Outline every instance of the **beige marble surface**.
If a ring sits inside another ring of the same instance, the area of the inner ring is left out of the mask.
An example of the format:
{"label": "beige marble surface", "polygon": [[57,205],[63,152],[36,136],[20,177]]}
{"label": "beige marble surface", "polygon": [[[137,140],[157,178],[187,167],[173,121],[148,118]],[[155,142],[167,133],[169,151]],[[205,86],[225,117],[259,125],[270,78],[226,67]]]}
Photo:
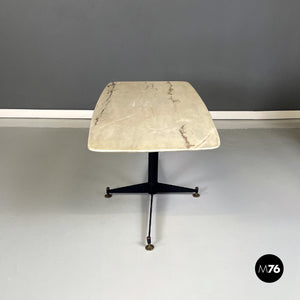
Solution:
{"label": "beige marble surface", "polygon": [[220,144],[219,136],[207,108],[196,91],[188,82],[180,81],[138,81],[136,82],[111,82],[104,89],[96,105],[90,125],[88,144],[89,150],[103,152],[139,152],[204,150],[218,148]]}

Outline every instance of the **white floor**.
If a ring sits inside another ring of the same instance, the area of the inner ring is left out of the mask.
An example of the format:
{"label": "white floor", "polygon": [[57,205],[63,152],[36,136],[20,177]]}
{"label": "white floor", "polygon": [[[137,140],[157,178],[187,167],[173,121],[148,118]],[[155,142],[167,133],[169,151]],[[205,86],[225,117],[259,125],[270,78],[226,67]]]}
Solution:
{"label": "white floor", "polygon": [[[144,251],[147,222],[148,195],[115,195],[109,199],[102,197],[106,186],[115,187],[145,181],[147,173],[147,154],[103,154],[89,152],[86,147],[88,128],[36,128],[0,127],[0,300],[42,300],[157,299],[223,299],[234,300],[249,299],[299,300],[300,269],[300,128],[246,129],[220,129],[221,149],[210,151],[166,153],[160,155],[159,177],[160,181],[189,187],[200,186],[201,198],[194,198],[189,195],[158,195],[155,199],[153,235],[155,249],[151,252]],[[255,275],[254,266],[260,255],[272,253],[282,258],[285,268],[282,278],[274,284],[262,283]]]}

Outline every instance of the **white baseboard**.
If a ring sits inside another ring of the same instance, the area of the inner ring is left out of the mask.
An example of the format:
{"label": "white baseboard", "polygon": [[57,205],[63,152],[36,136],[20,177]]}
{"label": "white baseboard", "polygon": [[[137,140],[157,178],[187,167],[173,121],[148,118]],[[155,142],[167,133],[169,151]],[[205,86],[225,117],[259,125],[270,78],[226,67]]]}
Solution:
{"label": "white baseboard", "polygon": [[[21,127],[30,128],[79,128],[88,129],[90,125],[90,119],[73,119],[35,118],[0,118],[0,128],[4,127],[17,128],[23,128]],[[214,120],[214,123],[217,129],[258,129],[289,128],[300,128],[300,118],[298,119],[286,119],[254,120],[237,120],[223,120],[225,119]]]}
{"label": "white baseboard", "polygon": [[[24,119],[29,118],[57,119],[91,119],[93,110],[62,110],[40,109],[0,109],[0,118],[20,118]],[[216,120],[230,120],[237,119],[241,120],[274,119],[296,119],[300,118],[300,110],[287,110],[285,111],[210,111],[212,118]]]}
{"label": "white baseboard", "polygon": [[29,118],[33,118],[54,119],[91,119],[93,112],[93,110],[63,110],[41,109],[0,109],[0,118],[20,118],[24,119]]}
{"label": "white baseboard", "polygon": [[233,119],[238,120],[236,119],[243,120],[255,120],[262,119],[260,120],[281,119],[296,119],[300,118],[300,110],[288,110],[286,111],[212,111],[210,112],[213,119],[220,120],[231,120]]}

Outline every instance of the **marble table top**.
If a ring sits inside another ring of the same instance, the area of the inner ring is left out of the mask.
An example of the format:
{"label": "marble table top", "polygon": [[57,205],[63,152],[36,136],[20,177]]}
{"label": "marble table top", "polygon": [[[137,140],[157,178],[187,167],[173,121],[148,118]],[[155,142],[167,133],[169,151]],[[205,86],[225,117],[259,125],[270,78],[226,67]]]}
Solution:
{"label": "marble table top", "polygon": [[207,108],[194,88],[188,82],[180,81],[137,81],[135,82],[111,82],[104,89],[96,105],[90,126],[88,145],[89,150],[101,152],[148,152],[201,150],[218,148],[220,144],[219,136]]}

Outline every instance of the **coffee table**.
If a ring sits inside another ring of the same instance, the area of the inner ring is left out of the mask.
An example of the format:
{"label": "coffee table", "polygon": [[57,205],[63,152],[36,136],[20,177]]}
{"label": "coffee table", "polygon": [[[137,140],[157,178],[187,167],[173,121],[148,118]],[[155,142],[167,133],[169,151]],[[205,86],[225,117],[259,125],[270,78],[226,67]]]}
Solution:
{"label": "coffee table", "polygon": [[150,193],[149,222],[146,249],[151,251],[154,247],[151,242],[151,228],[153,195],[159,193],[191,193],[195,197],[199,197],[198,188],[187,188],[158,182],[158,153],[165,151],[190,151],[216,149],[220,146],[219,136],[209,113],[203,101],[190,83],[183,81],[123,81],[109,83],[104,89],[96,105],[91,122],[88,141],[88,150],[102,152],[148,152],[148,182],[112,189],[107,186],[105,197],[109,198],[116,193]]}

